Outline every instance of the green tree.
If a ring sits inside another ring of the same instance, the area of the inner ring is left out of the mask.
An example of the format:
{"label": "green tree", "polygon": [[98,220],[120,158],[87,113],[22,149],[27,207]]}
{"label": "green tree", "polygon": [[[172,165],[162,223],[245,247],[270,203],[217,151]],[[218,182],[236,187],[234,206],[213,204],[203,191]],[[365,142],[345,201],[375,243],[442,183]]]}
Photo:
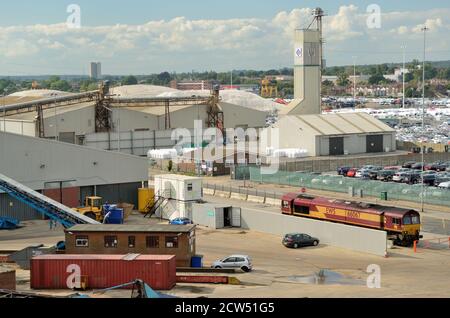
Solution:
{"label": "green tree", "polygon": [[370,85],[377,85],[385,81],[385,79],[383,75],[379,73],[376,74],[371,76],[368,81]]}
{"label": "green tree", "polygon": [[124,77],[122,80],[121,84],[124,85],[134,85],[138,84],[138,81],[136,77],[131,75]]}
{"label": "green tree", "polygon": [[337,83],[338,86],[346,87],[347,86],[350,84],[349,77],[350,76],[346,73],[343,72],[338,74]]}

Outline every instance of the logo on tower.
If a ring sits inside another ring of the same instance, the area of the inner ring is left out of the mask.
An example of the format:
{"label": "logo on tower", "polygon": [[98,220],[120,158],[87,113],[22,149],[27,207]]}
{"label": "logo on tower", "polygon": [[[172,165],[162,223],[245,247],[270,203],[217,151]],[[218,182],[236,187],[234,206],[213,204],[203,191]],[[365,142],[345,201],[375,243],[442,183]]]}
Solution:
{"label": "logo on tower", "polygon": [[296,56],[300,58],[303,56],[303,48],[297,48],[295,52]]}

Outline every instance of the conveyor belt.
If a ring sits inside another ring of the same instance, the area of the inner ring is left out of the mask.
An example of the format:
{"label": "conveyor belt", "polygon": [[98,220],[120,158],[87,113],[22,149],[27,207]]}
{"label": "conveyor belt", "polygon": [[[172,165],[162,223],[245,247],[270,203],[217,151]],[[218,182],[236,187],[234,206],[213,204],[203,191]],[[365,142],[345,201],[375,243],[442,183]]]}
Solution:
{"label": "conveyor belt", "polygon": [[77,224],[100,224],[100,223],[77,212],[25,186],[2,174],[0,174],[0,189],[16,199],[26,204],[47,217],[60,223],[65,227],[69,228]]}

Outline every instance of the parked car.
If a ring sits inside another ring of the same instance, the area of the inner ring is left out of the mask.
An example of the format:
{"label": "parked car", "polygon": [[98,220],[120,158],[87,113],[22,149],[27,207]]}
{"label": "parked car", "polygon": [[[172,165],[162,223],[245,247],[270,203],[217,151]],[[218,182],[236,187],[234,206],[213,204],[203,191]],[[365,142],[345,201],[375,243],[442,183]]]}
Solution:
{"label": "parked car", "polygon": [[383,167],[379,166],[374,166],[373,168],[368,170],[368,179],[373,180],[377,180],[378,173],[383,170]]}
{"label": "parked car", "polygon": [[432,170],[433,171],[438,171],[438,172],[442,171],[446,171],[446,170],[448,166],[447,164],[441,162],[437,162],[425,166],[425,170],[428,171]]}
{"label": "parked car", "polygon": [[424,164],[422,163],[416,163],[410,167],[412,168],[410,169],[417,170],[423,170],[424,168]]}
{"label": "parked car", "polygon": [[420,183],[422,182],[421,173],[420,171],[411,171],[405,173],[405,176],[402,182],[410,184],[415,184]]}
{"label": "parked car", "polygon": [[378,172],[377,176],[377,180],[387,182],[392,181],[394,176],[396,173],[396,171],[394,170],[383,170],[379,172]]}
{"label": "parked car", "polygon": [[396,172],[392,178],[392,181],[400,183],[404,182],[404,180],[405,180],[407,176],[407,172],[397,172],[397,174]]}
{"label": "parked car", "polygon": [[188,218],[176,218],[168,222],[172,225],[188,225],[193,224],[192,220],[191,220]]}
{"label": "parked car", "polygon": [[347,172],[347,177],[353,178],[356,177],[356,174],[359,169],[353,168],[351,169]]}
{"label": "parked car", "polygon": [[407,161],[409,162],[405,162],[402,166],[402,168],[413,168],[411,167],[417,163],[413,161]]}
{"label": "parked car", "polygon": [[244,271],[245,272],[250,272],[252,269],[252,262],[251,258],[247,255],[233,255],[225,258],[221,260],[218,260],[213,263],[212,268],[220,269],[223,268],[238,268]]}
{"label": "parked car", "polygon": [[445,189],[450,190],[450,182],[446,182],[439,184],[439,185],[438,187],[442,189]]}
{"label": "parked car", "polygon": [[430,186],[434,186],[436,181],[437,175],[436,173],[423,173],[423,177],[421,176],[419,176],[419,182],[422,182],[421,180],[423,179],[423,183],[424,183]]}
{"label": "parked car", "polygon": [[339,167],[337,170],[338,175],[346,176],[348,172],[351,168],[352,167],[348,167],[346,166],[344,167]]}
{"label": "parked car", "polygon": [[382,170],[394,170],[396,171],[402,169],[402,167],[400,166],[387,166]]}
{"label": "parked car", "polygon": [[294,248],[296,249],[301,247],[312,246],[318,246],[320,242],[318,238],[314,238],[306,234],[296,233],[292,233],[294,234],[286,234],[281,243],[285,246],[289,248]]}

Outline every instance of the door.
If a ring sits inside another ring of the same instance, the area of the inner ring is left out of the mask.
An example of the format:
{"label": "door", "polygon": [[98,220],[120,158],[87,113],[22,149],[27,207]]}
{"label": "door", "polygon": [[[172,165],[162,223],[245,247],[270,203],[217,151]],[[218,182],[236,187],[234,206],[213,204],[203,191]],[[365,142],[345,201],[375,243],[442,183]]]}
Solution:
{"label": "door", "polygon": [[232,208],[224,208],[224,227],[231,227],[232,225]]}
{"label": "door", "polygon": [[232,210],[232,227],[235,227],[240,228],[241,226],[241,208],[235,207],[233,207]]}
{"label": "door", "polygon": [[231,268],[235,267],[236,259],[237,258],[231,257],[226,259],[225,259],[222,264],[224,268]]}
{"label": "door", "polygon": [[384,152],[383,141],[383,135],[368,135],[367,138],[366,152],[369,153],[377,153]]}
{"label": "door", "polygon": [[338,137],[336,138],[330,138],[329,141],[329,152],[330,156],[337,156],[344,155],[344,138],[342,137]]}
{"label": "door", "polygon": [[75,132],[62,132],[60,133],[59,134],[59,141],[62,142],[68,143],[75,144]]}

